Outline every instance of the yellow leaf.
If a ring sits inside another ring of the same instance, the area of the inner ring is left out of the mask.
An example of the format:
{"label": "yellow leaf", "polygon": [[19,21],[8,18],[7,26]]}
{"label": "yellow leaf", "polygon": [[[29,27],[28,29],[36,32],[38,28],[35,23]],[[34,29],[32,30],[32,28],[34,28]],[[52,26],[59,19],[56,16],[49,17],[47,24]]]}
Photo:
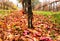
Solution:
{"label": "yellow leaf", "polygon": [[0,40],[1,41],[2,41],[1,37]]}

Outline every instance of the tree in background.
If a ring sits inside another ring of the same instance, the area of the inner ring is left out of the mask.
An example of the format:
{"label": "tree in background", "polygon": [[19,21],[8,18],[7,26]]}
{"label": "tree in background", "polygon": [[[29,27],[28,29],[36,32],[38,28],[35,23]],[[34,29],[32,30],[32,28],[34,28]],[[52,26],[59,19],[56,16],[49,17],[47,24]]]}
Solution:
{"label": "tree in background", "polygon": [[32,9],[34,9],[36,5],[40,3],[39,0],[31,0],[32,2],[31,1],[32,7]]}
{"label": "tree in background", "polygon": [[17,6],[11,2],[9,1],[1,1],[0,4],[0,6],[1,4],[0,9],[7,10],[16,10],[17,8]]}

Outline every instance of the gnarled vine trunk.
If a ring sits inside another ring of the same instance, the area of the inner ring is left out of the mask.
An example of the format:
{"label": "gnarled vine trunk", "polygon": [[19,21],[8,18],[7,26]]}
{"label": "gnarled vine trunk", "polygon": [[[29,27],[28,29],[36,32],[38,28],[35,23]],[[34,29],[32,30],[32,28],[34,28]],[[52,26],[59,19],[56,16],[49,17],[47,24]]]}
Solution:
{"label": "gnarled vine trunk", "polygon": [[31,4],[31,0],[23,0],[22,3],[23,8],[24,10],[28,15],[28,28],[33,28],[32,21],[33,16]]}
{"label": "gnarled vine trunk", "polygon": [[31,0],[27,0],[28,4],[28,26],[29,28],[33,28],[32,21],[33,16],[31,4]]}

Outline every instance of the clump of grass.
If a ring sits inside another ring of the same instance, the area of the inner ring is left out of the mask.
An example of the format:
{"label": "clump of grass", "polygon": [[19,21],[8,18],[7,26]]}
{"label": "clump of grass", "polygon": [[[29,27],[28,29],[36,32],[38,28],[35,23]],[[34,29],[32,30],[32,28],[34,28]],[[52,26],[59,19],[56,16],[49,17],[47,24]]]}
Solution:
{"label": "clump of grass", "polygon": [[2,17],[9,15],[12,11],[13,10],[0,10],[0,18],[4,18]]}

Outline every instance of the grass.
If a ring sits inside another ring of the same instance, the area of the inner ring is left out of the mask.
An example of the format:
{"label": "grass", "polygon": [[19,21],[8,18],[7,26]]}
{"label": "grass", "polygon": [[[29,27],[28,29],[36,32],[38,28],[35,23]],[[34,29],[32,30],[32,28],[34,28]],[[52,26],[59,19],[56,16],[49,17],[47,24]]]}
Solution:
{"label": "grass", "polygon": [[0,18],[4,18],[2,17],[6,16],[12,12],[12,10],[0,10]]}
{"label": "grass", "polygon": [[36,14],[40,14],[45,15],[52,15],[53,12],[45,11],[32,11]]}
{"label": "grass", "polygon": [[53,22],[60,24],[60,12],[56,12],[44,11],[33,11],[34,14],[37,14],[46,16],[48,18],[48,16],[50,16],[52,17],[48,19],[50,20]]}
{"label": "grass", "polygon": [[47,15],[59,14],[60,14],[60,12],[56,12],[44,11],[32,11],[36,14]]}

